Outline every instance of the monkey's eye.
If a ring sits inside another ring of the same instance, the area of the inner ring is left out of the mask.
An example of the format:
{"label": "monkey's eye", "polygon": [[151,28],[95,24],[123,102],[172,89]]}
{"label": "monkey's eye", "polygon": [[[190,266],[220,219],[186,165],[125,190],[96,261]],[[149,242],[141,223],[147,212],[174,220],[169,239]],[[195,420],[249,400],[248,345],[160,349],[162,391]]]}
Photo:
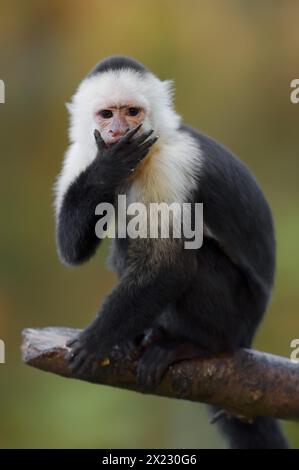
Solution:
{"label": "monkey's eye", "polygon": [[137,116],[139,114],[140,110],[140,108],[136,107],[131,107],[129,108],[128,109],[128,115],[133,116]]}
{"label": "monkey's eye", "polygon": [[113,112],[111,110],[105,109],[100,111],[99,110],[98,115],[105,119],[108,119],[113,117]]}

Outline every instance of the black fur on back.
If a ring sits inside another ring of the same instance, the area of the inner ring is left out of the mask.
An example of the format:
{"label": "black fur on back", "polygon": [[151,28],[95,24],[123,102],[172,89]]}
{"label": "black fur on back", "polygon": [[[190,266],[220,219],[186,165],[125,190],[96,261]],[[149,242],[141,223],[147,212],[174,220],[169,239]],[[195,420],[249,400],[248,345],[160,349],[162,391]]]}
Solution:
{"label": "black fur on back", "polygon": [[111,56],[107,58],[97,63],[97,64],[91,71],[88,76],[92,76],[97,74],[106,72],[112,70],[131,69],[142,74],[149,72],[148,69],[139,62],[132,58],[125,56]]}

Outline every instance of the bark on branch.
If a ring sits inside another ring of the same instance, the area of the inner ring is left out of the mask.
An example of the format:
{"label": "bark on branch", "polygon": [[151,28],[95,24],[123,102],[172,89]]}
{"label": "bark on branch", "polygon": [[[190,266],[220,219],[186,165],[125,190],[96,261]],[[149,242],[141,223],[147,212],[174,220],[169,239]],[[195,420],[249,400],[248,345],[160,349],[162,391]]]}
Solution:
{"label": "bark on branch", "polygon": [[[284,419],[299,419],[299,365],[293,363],[288,359],[252,350],[244,350],[237,351],[234,355],[225,355],[209,359],[197,359],[181,362],[170,367],[162,382],[157,389],[149,393],[163,396],[219,405],[235,416],[243,417],[250,420],[257,416],[266,415]],[[66,377],[79,379],[95,383],[128,389],[144,393],[148,393],[141,389],[136,380],[136,362],[122,361],[113,361],[108,365],[94,364],[84,376],[76,376],[69,370],[65,355],[68,349],[65,345],[67,340],[78,334],[79,330],[68,328],[51,327],[39,329],[25,329],[23,333],[22,356],[24,362],[36,368]]]}

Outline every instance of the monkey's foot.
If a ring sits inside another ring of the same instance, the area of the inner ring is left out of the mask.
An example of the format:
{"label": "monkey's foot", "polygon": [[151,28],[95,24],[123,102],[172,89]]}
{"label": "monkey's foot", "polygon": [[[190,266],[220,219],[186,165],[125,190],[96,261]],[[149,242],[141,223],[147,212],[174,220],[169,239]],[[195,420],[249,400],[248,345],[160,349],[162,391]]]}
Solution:
{"label": "monkey's foot", "polygon": [[92,363],[95,363],[99,357],[97,347],[98,342],[95,334],[87,328],[81,333],[77,337],[73,338],[66,343],[66,346],[70,349],[66,356],[70,368],[74,373],[78,374],[82,374],[91,367]]}
{"label": "monkey's foot", "polygon": [[165,333],[163,329],[157,326],[153,326],[146,329],[142,334],[138,335],[132,340],[128,340],[121,345],[114,346],[111,352],[111,359],[119,361],[124,360],[135,361],[139,360],[143,354],[144,350],[155,342],[164,338]]}
{"label": "monkey's foot", "polygon": [[140,351],[134,341],[127,340],[125,343],[110,348],[103,344],[102,335],[98,334],[96,326],[92,324],[76,337],[68,341],[66,345],[70,350],[67,354],[66,358],[70,368],[73,372],[79,375],[90,369],[93,365],[105,365],[109,364],[110,360],[137,360],[140,356]]}
{"label": "monkey's foot", "polygon": [[153,390],[161,381],[163,376],[169,367],[171,365],[176,362],[202,356],[202,350],[195,345],[174,341],[176,340],[165,339],[161,339],[147,347],[138,363],[137,376],[139,384],[146,390]]}
{"label": "monkey's foot", "polygon": [[139,359],[141,355],[140,341],[136,340],[135,341],[131,340],[128,340],[128,341],[121,345],[122,346],[118,345],[114,346],[111,352],[111,356],[112,360],[120,361],[124,360],[135,361]]}

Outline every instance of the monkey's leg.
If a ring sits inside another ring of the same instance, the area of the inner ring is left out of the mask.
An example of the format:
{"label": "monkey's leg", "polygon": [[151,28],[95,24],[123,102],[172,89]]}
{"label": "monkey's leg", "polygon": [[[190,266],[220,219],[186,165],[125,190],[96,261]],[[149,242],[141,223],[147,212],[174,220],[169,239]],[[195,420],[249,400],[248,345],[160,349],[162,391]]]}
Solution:
{"label": "monkey's leg", "polygon": [[213,245],[206,244],[201,250],[199,268],[189,288],[164,314],[157,322],[164,331],[164,336],[151,344],[146,348],[139,362],[138,371],[138,377],[141,384],[146,388],[155,387],[159,382],[170,365],[176,362],[197,357],[204,358],[214,356],[223,352],[229,352],[241,346],[249,346],[252,329],[251,322],[255,320],[250,314],[253,309],[246,288],[238,271],[225,256],[218,252]]}
{"label": "monkey's leg", "polygon": [[72,370],[80,373],[87,369],[91,362],[104,359],[110,356],[116,345],[122,350],[129,343],[142,335],[152,325],[169,303],[174,301],[183,294],[193,279],[195,263],[193,258],[192,264],[192,253],[184,253],[182,256],[172,262],[165,263],[153,270],[145,271],[144,264],[140,262],[140,268],[123,275],[119,283],[106,298],[101,307],[100,311],[92,323],[75,338],[66,344],[70,349],[68,357],[69,363]]}

